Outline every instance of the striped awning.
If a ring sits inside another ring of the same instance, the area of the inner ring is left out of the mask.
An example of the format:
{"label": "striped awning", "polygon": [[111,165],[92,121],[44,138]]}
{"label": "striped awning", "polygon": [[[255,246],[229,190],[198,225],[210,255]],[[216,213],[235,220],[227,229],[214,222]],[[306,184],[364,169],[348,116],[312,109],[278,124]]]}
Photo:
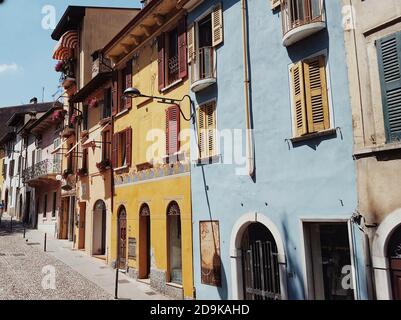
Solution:
{"label": "striped awning", "polygon": [[74,49],[78,46],[78,32],[76,31],[67,31],[60,39],[54,49],[53,54],[53,59],[58,60],[65,60],[70,58],[74,55],[73,54]]}

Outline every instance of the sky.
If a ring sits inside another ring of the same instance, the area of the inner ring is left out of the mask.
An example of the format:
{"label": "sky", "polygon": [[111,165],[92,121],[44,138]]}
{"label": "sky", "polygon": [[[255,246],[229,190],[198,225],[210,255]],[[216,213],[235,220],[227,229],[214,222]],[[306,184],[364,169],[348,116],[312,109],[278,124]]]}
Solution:
{"label": "sky", "polygon": [[56,61],[52,59],[52,53],[56,43],[51,37],[54,26],[51,19],[57,23],[69,5],[92,6],[124,7],[137,8],[141,7],[138,0],[83,0],[79,1],[67,0],[0,0],[0,107],[11,106],[27,103],[35,96],[41,103],[44,89],[44,101],[54,101],[53,95],[58,92],[59,78],[60,74],[55,72],[54,68]]}

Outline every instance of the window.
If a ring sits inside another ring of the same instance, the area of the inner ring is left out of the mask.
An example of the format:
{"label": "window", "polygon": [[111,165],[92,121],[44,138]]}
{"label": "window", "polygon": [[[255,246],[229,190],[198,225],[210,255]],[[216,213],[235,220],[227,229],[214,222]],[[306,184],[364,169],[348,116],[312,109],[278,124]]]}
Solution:
{"label": "window", "polygon": [[[55,172],[60,172],[61,168],[61,162],[62,160],[61,155],[61,151],[57,151],[53,156],[54,168]],[[61,144],[61,140],[59,137],[54,139],[53,146],[54,150],[58,150],[56,149],[59,148]]]}
{"label": "window", "polygon": [[125,130],[114,134],[113,143],[113,167],[116,168],[128,167],[131,165],[132,143],[132,130],[133,129],[129,128]]}
{"label": "window", "polygon": [[37,152],[36,157],[36,163],[40,163],[42,160],[42,149],[38,148],[36,154]]}
{"label": "window", "polygon": [[10,162],[9,171],[9,176],[12,177],[14,176],[14,172],[15,160],[11,160]]}
{"label": "window", "polygon": [[82,165],[81,169],[86,173],[88,172],[88,149],[83,149],[82,154]]}
{"label": "window", "polygon": [[378,60],[381,85],[383,110],[384,115],[385,127],[387,142],[391,143],[401,139],[401,33],[397,33],[381,39],[376,42],[376,45],[378,53]]}
{"label": "window", "polygon": [[56,216],[57,199],[57,192],[53,192],[53,198],[52,213],[52,218],[55,218]]}
{"label": "window", "polygon": [[293,114],[294,118],[294,136],[297,137],[325,130],[330,129],[330,121],[328,95],[326,76],[325,56],[319,56],[314,58],[303,60],[293,65],[290,70],[291,75],[292,89]]}
{"label": "window", "polygon": [[178,21],[177,27],[165,33],[162,33],[158,38],[158,78],[159,90],[161,91],[167,86],[187,76],[187,49],[186,22],[185,17]]}
{"label": "window", "polygon": [[7,173],[7,165],[5,161],[5,159],[3,159],[2,174],[3,178],[5,178]]}
{"label": "window", "polygon": [[44,196],[44,203],[43,214],[43,218],[46,218],[47,214],[47,200],[48,198],[46,193]]}
{"label": "window", "polygon": [[178,152],[180,148],[179,138],[180,128],[180,112],[178,106],[170,106],[166,111],[166,155],[172,155]]}
{"label": "window", "polygon": [[107,88],[109,89],[105,89],[104,93],[104,97],[102,113],[102,120],[111,116],[112,108],[112,88]]}
{"label": "window", "polygon": [[111,132],[110,130],[106,130],[102,132],[102,161],[112,160],[111,159]]}
{"label": "window", "polygon": [[82,120],[82,130],[84,131],[88,130],[88,105],[84,104],[86,105],[83,105]]}
{"label": "window", "polygon": [[123,94],[126,89],[132,86],[132,60],[129,60],[124,68],[114,72],[113,75],[112,101],[112,114],[116,116],[116,114],[132,107],[132,98],[126,98],[122,99]]}
{"label": "window", "polygon": [[22,156],[19,156],[18,159],[18,171],[17,171],[19,175],[21,174],[22,166],[22,158],[23,160]]}
{"label": "window", "polygon": [[[73,152],[69,152],[67,162],[67,168],[68,172],[72,172],[73,170],[73,156],[74,152],[72,151]],[[68,150],[71,150],[73,148],[73,144],[71,144],[73,143],[69,144],[69,146]]]}
{"label": "window", "polygon": [[206,104],[199,107],[198,116],[198,134],[199,156],[200,159],[209,158],[217,155],[216,144],[216,109],[215,102],[211,102]]}

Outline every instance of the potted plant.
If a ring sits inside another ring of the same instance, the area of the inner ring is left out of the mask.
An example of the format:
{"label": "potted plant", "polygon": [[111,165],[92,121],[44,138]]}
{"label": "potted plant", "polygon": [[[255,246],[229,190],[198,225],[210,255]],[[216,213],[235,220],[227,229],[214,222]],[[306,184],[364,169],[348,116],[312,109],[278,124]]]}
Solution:
{"label": "potted plant", "polygon": [[98,104],[97,98],[90,98],[88,102],[89,109],[90,108],[95,108],[99,105]]}
{"label": "potted plant", "polygon": [[88,173],[86,168],[80,168],[81,169],[78,169],[77,174],[80,178],[81,177],[88,175],[86,174]]}
{"label": "potted plant", "polygon": [[99,170],[99,171],[103,171],[107,170],[111,168],[111,164],[110,160],[106,159],[107,160],[104,160],[96,164],[96,165]]}
{"label": "potted plant", "polygon": [[70,169],[66,169],[64,170],[62,175],[64,179],[68,179],[67,178],[71,173],[72,175],[72,170]]}
{"label": "potted plant", "polygon": [[63,120],[65,115],[65,111],[63,110],[55,110],[52,115],[52,121],[56,122],[61,121]]}
{"label": "potted plant", "polygon": [[62,61],[58,61],[56,65],[55,66],[55,71],[58,72],[63,72],[64,68],[64,62]]}

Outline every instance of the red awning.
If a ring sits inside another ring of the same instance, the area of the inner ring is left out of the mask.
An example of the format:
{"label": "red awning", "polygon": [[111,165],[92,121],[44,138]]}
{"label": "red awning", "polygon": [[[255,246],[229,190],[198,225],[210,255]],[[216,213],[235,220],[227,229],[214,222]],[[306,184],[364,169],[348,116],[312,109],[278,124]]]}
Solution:
{"label": "red awning", "polygon": [[74,55],[73,54],[74,49],[78,46],[78,32],[76,31],[67,31],[60,39],[55,48],[53,54],[53,59],[58,60],[65,60],[70,58]]}

